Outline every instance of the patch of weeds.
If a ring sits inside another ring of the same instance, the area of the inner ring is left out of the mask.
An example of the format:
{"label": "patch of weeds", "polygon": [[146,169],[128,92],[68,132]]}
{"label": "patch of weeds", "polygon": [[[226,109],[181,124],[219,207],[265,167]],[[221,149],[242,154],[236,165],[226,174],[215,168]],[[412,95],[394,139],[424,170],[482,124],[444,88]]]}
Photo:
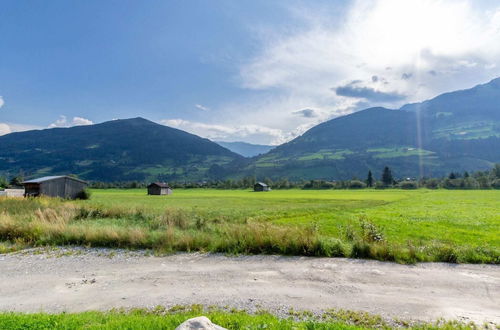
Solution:
{"label": "patch of weeds", "polygon": [[378,226],[374,224],[374,223],[370,221],[364,216],[361,216],[359,222],[361,230],[361,235],[363,240],[369,242],[380,242],[384,241],[384,237],[382,229],[378,228]]}
{"label": "patch of weeds", "polygon": [[358,312],[339,309],[329,309],[324,312],[322,316],[323,320],[331,322],[334,321],[338,321],[349,324],[359,326],[370,328],[386,328],[390,326],[381,316],[377,315],[370,314],[366,312]]}

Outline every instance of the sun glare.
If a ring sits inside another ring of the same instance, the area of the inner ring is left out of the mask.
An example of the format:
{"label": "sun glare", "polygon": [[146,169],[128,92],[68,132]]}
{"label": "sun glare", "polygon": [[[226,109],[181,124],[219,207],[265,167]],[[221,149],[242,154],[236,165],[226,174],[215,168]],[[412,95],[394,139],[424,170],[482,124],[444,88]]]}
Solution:
{"label": "sun glare", "polygon": [[360,4],[363,10],[353,10],[354,19],[350,21],[352,26],[356,24],[357,28],[349,27],[357,37],[353,38],[358,41],[359,54],[366,54],[367,63],[381,63],[385,62],[393,64],[407,62],[408,58],[413,58],[427,52],[437,56],[460,52],[466,50],[474,40],[471,37],[471,31],[474,31],[473,20],[470,19],[473,14],[467,3],[463,2],[436,1],[409,1],[387,0],[378,2],[374,5],[370,6]]}

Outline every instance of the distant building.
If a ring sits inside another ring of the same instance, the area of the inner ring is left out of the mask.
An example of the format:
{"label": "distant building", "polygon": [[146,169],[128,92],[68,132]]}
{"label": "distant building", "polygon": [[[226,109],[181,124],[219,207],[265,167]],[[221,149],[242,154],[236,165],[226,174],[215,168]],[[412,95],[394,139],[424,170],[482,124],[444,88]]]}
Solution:
{"label": "distant building", "polygon": [[147,186],[148,191],[148,195],[170,195],[174,192],[173,191],[169,186],[167,183],[158,182],[154,182]]}
{"label": "distant building", "polygon": [[76,199],[78,196],[87,186],[86,182],[76,178],[68,176],[48,176],[23,182],[25,190],[24,196],[28,197],[43,196],[57,197],[69,199]]}
{"label": "distant building", "polygon": [[254,191],[258,192],[265,191],[270,191],[271,189],[267,184],[260,182],[256,182],[254,186]]}

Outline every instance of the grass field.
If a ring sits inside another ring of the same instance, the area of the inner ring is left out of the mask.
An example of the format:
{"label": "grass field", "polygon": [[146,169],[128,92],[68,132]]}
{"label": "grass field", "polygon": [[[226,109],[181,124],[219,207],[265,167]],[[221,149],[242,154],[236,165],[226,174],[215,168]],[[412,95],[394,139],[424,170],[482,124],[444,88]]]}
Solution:
{"label": "grass field", "polygon": [[462,190],[322,190],[317,191],[287,190],[258,193],[244,190],[178,189],[170,196],[147,196],[145,190],[110,190],[93,190],[91,200],[71,202],[48,198],[26,200],[0,199],[0,240],[0,250],[6,251],[24,246],[75,244],[90,246],[149,248],[162,252],[199,250],[232,253],[268,253],[366,258],[402,262],[435,261],[480,263],[500,263],[500,191]]}
{"label": "grass field", "polygon": [[149,310],[139,309],[127,311],[95,312],[87,312],[75,314],[66,313],[60,314],[43,314],[0,313],[0,328],[12,330],[39,329],[174,329],[187,319],[203,315],[208,317],[212,322],[231,330],[243,329],[248,330],[255,329],[298,330],[371,329],[391,329],[395,326],[407,329],[476,329],[475,325],[451,321],[422,324],[410,324],[404,321],[395,320],[388,322],[379,317],[371,314],[336,310],[327,311],[320,316],[315,316],[311,313],[290,311],[288,318],[279,318],[265,312],[259,312],[255,314],[249,314],[244,311],[226,311],[215,309],[204,310],[201,306],[195,306],[187,307],[179,306],[169,310],[159,307]]}

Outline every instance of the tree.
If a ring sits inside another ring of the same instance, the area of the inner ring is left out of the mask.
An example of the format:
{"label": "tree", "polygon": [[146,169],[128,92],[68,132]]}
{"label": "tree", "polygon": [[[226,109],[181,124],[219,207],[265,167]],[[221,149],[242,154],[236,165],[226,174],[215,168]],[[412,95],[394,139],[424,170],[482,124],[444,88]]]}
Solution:
{"label": "tree", "polygon": [[21,173],[20,175],[14,177],[10,180],[9,185],[12,186],[22,186],[22,182],[24,181],[24,178]]}
{"label": "tree", "polygon": [[350,180],[348,188],[351,189],[362,189],[366,187],[366,184],[364,182],[357,180]]}
{"label": "tree", "polygon": [[388,166],[384,167],[384,168],[381,180],[385,186],[389,186],[393,184],[394,179],[393,178],[392,173],[389,167]]}
{"label": "tree", "polygon": [[242,183],[243,187],[241,188],[249,188],[253,187],[256,181],[255,177],[253,176],[247,176],[243,178]]}
{"label": "tree", "polygon": [[456,174],[453,172],[451,172],[448,177],[449,179],[454,180],[452,179],[456,179],[458,178],[457,174]]}
{"label": "tree", "polygon": [[470,175],[469,174],[466,170],[463,175],[464,178],[469,178]]}
{"label": "tree", "polygon": [[500,179],[500,164],[495,164],[495,166],[492,170],[492,172],[493,176],[497,178],[498,179]]}
{"label": "tree", "polygon": [[369,169],[367,178],[366,183],[368,187],[372,187],[374,182],[371,170],[370,171]]}
{"label": "tree", "polygon": [[272,187],[273,183],[273,182],[270,178],[266,177],[263,181],[264,183],[271,187]]}
{"label": "tree", "polygon": [[0,188],[6,188],[8,185],[7,179],[4,177],[0,177]]}

